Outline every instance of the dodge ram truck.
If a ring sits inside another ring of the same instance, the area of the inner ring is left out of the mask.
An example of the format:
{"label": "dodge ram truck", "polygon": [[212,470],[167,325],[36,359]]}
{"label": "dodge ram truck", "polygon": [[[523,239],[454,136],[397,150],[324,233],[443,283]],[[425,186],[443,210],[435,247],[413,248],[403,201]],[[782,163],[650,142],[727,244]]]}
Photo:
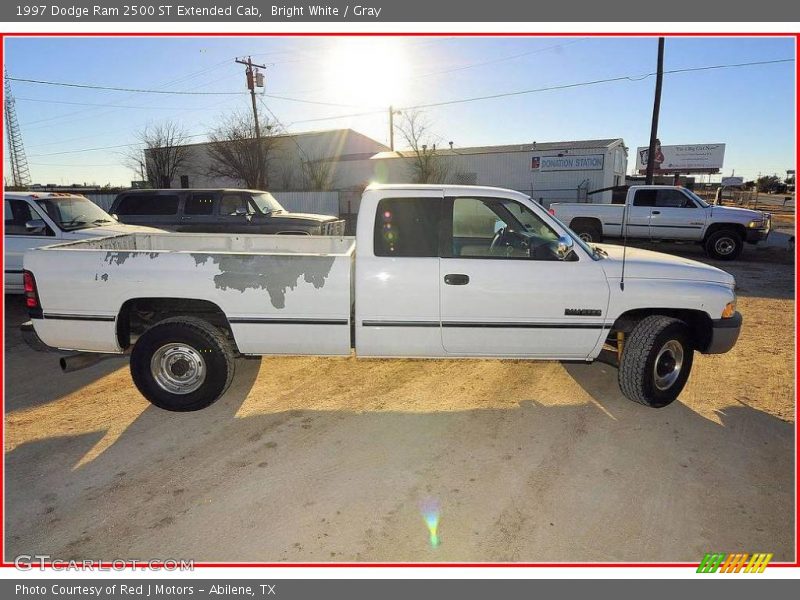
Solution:
{"label": "dodge ram truck", "polygon": [[551,203],[551,212],[587,242],[600,242],[607,238],[622,238],[650,240],[656,241],[671,240],[701,243],[709,257],[721,260],[732,260],[738,257],[742,251],[745,242],[754,244],[766,239],[771,229],[771,214],[759,211],[739,208],[710,205],[688,189],[672,186],[651,185],[629,187],[624,204],[562,203]]}
{"label": "dodge ram truck", "polygon": [[233,377],[237,355],[350,355],[353,350],[361,357],[500,358],[593,361],[605,350],[618,365],[620,390],[631,400],[653,407],[665,406],[678,397],[690,374],[694,353],[723,353],[734,347],[743,321],[736,309],[734,278],[725,271],[690,260],[644,250],[586,243],[524,193],[489,187],[429,185],[372,185],[363,193],[355,237],[138,233],[50,246],[29,251],[24,260],[25,296],[32,324],[24,326],[28,336],[51,347],[104,355],[130,353],[131,377],[142,395],[159,408],[176,411],[200,410],[224,394]]}

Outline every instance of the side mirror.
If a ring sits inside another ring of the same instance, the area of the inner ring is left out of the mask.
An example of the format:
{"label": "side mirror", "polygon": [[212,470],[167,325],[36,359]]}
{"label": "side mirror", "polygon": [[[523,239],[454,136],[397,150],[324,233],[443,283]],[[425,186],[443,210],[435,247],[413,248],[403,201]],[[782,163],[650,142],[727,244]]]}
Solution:
{"label": "side mirror", "polygon": [[555,252],[559,260],[566,260],[568,256],[572,253],[574,245],[574,241],[572,237],[565,235],[561,235],[558,239],[555,246]]}
{"label": "side mirror", "polygon": [[47,225],[43,219],[34,219],[26,222],[25,224],[25,228],[28,233],[36,234],[43,233],[46,229]]}

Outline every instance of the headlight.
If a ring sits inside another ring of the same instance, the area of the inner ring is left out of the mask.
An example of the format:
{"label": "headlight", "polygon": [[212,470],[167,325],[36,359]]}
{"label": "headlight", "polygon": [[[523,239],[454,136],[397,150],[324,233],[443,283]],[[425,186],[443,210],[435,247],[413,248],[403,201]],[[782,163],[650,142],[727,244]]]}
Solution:
{"label": "headlight", "polygon": [[736,301],[735,296],[732,302],[727,303],[722,312],[721,318],[726,319],[731,318],[735,315],[736,309]]}
{"label": "headlight", "polygon": [[763,228],[765,224],[765,220],[755,219],[749,222],[747,226],[749,228]]}

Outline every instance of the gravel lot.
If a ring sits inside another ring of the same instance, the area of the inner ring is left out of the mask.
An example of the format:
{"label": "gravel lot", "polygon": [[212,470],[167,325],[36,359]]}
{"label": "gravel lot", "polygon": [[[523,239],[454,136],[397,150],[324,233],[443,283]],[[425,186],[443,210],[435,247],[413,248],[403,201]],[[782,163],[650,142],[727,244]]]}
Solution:
{"label": "gravel lot", "polygon": [[[59,373],[56,354],[36,354],[23,345],[16,326],[26,319],[20,297],[6,296],[6,404],[5,409],[6,561],[20,554],[48,554],[58,558],[174,558],[220,561],[698,561],[706,551],[775,552],[775,560],[794,560],[794,265],[788,251],[747,249],[741,261],[721,266],[736,275],[745,327],[737,347],[727,355],[697,358],[689,384],[678,402],[658,411],[630,403],[618,392],[615,369],[599,362],[591,365],[489,360],[446,361],[271,358],[238,361],[235,384],[220,402],[199,413],[173,414],[152,407],[134,390],[125,362],[118,358],[72,374]],[[423,512],[438,512],[440,545],[431,546]],[[693,246],[676,248],[685,255],[706,260]]]}

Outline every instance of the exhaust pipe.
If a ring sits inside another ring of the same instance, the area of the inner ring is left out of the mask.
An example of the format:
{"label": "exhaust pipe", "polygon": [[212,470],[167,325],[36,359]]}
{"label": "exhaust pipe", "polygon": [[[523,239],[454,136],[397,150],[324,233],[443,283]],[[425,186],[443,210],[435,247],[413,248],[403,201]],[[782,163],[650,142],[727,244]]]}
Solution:
{"label": "exhaust pipe", "polygon": [[60,358],[59,363],[63,373],[67,373],[83,369],[94,365],[105,360],[122,356],[119,354],[97,353],[75,353]]}

